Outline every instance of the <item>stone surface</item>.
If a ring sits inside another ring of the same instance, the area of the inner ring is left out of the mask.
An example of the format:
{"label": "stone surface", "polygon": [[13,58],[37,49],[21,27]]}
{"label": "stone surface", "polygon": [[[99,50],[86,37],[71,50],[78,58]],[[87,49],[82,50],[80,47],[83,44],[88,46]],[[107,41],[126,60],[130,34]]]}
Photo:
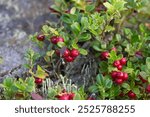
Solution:
{"label": "stone surface", "polygon": [[[16,69],[17,70],[17,74],[25,70],[21,67],[21,70],[20,67],[24,62],[24,54],[27,49],[32,46],[31,42],[28,39],[28,35],[40,30],[41,25],[47,20],[54,20],[55,16],[49,13],[48,7],[52,2],[52,0],[0,0],[0,56],[3,60],[3,62],[0,66],[0,79],[10,75],[11,76],[9,73],[11,70]],[[17,69],[18,67],[19,69],[18,71]]]}

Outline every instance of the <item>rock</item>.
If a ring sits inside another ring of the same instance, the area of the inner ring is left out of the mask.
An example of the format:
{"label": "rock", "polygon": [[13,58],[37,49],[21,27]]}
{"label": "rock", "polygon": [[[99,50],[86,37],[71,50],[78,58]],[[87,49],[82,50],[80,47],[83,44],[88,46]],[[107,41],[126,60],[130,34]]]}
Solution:
{"label": "rock", "polygon": [[[57,17],[52,16],[49,11],[48,9],[48,5],[52,4],[52,0],[4,0],[0,0],[0,49],[0,56],[3,60],[3,62],[0,66],[0,79],[7,77],[12,77],[16,75],[16,74],[20,76],[20,74],[24,72],[25,70],[22,66],[25,62],[24,58],[24,54],[28,48],[29,48],[33,45],[31,43],[28,39],[28,35],[40,30],[41,25],[47,20],[52,19],[54,20]],[[12,72],[13,70],[13,73],[9,73]]]}

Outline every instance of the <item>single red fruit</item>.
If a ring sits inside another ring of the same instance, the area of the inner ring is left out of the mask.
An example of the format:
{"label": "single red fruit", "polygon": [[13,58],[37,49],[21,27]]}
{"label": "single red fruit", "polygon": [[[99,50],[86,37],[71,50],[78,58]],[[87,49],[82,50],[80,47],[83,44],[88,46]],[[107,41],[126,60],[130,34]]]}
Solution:
{"label": "single red fruit", "polygon": [[128,93],[128,97],[131,99],[136,99],[136,95],[133,91],[129,91]]}
{"label": "single red fruit", "polygon": [[143,83],[149,82],[140,75],[138,76]]}
{"label": "single red fruit", "polygon": [[73,62],[74,60],[74,58],[70,56],[68,56],[64,58],[66,62]]}
{"label": "single red fruit", "polygon": [[43,81],[43,79],[39,78],[35,78],[35,83],[38,85],[42,83]]}
{"label": "single red fruit", "polygon": [[116,74],[117,79],[123,79],[124,75],[123,72],[117,72],[117,76]]}
{"label": "single red fruit", "polygon": [[57,43],[60,42],[64,42],[64,39],[61,37],[57,37]]}
{"label": "single red fruit", "polygon": [[117,74],[116,70],[115,72],[114,70],[111,74],[111,76],[114,80],[116,78]]}
{"label": "single red fruit", "polygon": [[70,56],[72,57],[76,57],[80,54],[78,50],[76,49],[72,49],[70,53],[71,53]]}
{"label": "single red fruit", "polygon": [[150,93],[150,86],[149,84],[146,88],[147,93]]}
{"label": "single red fruit", "polygon": [[64,58],[70,56],[70,50],[68,49],[66,49],[63,54],[63,56]]}
{"label": "single red fruit", "polygon": [[126,58],[122,58],[120,61],[120,63],[121,65],[125,65],[127,61]]}
{"label": "single red fruit", "polygon": [[119,65],[118,64],[117,69],[121,71],[123,67],[121,66],[123,65]]}
{"label": "single red fruit", "polygon": [[100,56],[101,60],[107,60],[109,56],[109,52],[105,51],[106,52],[102,52]]}
{"label": "single red fruit", "polygon": [[57,42],[57,36],[52,36],[54,37],[50,37],[52,38],[50,39],[53,44],[57,44],[58,40]]}
{"label": "single red fruit", "polygon": [[123,74],[123,78],[121,78],[125,81],[128,80],[128,74],[124,72]]}
{"label": "single red fruit", "polygon": [[121,79],[115,79],[115,83],[119,85],[121,85],[123,82],[123,80]]}
{"label": "single red fruit", "polygon": [[114,61],[113,66],[116,67],[120,65],[120,61],[119,60],[115,60],[117,61]]}
{"label": "single red fruit", "polygon": [[40,41],[44,41],[45,37],[44,35],[40,34],[37,36],[37,39]]}

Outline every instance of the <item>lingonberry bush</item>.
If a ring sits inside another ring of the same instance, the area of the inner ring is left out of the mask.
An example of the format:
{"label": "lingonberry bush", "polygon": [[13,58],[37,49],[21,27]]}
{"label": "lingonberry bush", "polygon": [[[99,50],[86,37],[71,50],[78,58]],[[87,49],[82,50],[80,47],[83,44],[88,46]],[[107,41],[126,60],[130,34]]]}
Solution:
{"label": "lingonberry bush", "polygon": [[[21,80],[15,80],[5,79],[2,85],[4,89],[3,94],[5,99],[14,98],[17,96],[26,99],[32,98],[33,99],[73,100],[85,100],[108,99],[150,99],[150,25],[148,21],[149,15],[147,11],[149,7],[148,5],[149,1],[147,0],[55,0],[53,5],[49,7],[50,12],[58,16],[58,22],[51,22],[47,21],[42,27],[41,31],[30,36],[30,38],[40,49],[40,53],[36,53],[31,49],[28,50],[25,56],[28,63],[24,65],[28,70],[27,76],[31,78],[25,78],[31,82],[25,83]],[[73,68],[81,72],[74,73]],[[27,85],[32,85],[29,89],[27,87],[23,87]],[[10,85],[10,82],[14,82],[14,85]],[[81,70],[79,66],[83,65]],[[80,79],[75,77],[81,76]],[[33,81],[35,85],[35,90],[34,88]],[[72,73],[74,77],[71,76]],[[90,62],[92,58],[92,62]]]}

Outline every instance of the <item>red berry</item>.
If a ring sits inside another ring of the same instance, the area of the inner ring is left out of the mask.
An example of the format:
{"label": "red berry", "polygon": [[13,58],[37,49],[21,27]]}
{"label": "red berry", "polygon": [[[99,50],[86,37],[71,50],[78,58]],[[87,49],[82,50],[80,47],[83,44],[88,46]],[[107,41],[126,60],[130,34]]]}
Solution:
{"label": "red berry", "polygon": [[136,99],[136,95],[133,91],[129,91],[128,93],[128,97],[131,99]]}
{"label": "red berry", "polygon": [[116,70],[115,72],[114,70],[111,74],[111,76],[114,80],[116,78],[117,74]]}
{"label": "red berry", "polygon": [[117,79],[123,79],[124,75],[123,72],[117,72],[117,76],[116,74]]}
{"label": "red berry", "polygon": [[121,71],[122,69],[122,65],[119,65],[118,67],[117,65],[117,69]]}
{"label": "red berry", "polygon": [[69,56],[70,54],[70,50],[68,49],[66,49],[63,54],[63,56],[64,58]]}
{"label": "red berry", "polygon": [[60,42],[64,42],[64,39],[61,37],[57,37],[57,43]]}
{"label": "red berry", "polygon": [[52,38],[50,39],[53,44],[57,44],[57,36],[52,36],[54,37],[50,37]]}
{"label": "red berry", "polygon": [[149,82],[140,75],[138,76],[143,83]]}
{"label": "red berry", "polygon": [[71,53],[71,57],[76,57],[80,54],[78,50],[76,49],[72,49],[70,53]]}
{"label": "red berry", "polygon": [[40,34],[37,36],[37,39],[40,41],[44,41],[45,37],[44,35]]}
{"label": "red berry", "polygon": [[123,78],[121,78],[125,81],[128,80],[128,74],[124,72],[123,74]]}
{"label": "red berry", "polygon": [[109,52],[105,51],[106,52],[102,52],[100,56],[101,60],[107,60],[109,56]]}
{"label": "red berry", "polygon": [[43,79],[39,78],[35,78],[35,83],[38,85],[42,83],[43,81]]}
{"label": "red berry", "polygon": [[127,61],[126,58],[122,58],[120,61],[120,63],[121,65],[125,65]]}
{"label": "red berry", "polygon": [[147,93],[150,93],[150,86],[149,84],[146,88]]}
{"label": "red berry", "polygon": [[121,85],[123,82],[123,80],[121,79],[115,79],[115,83],[119,85]]}
{"label": "red berry", "polygon": [[116,67],[120,65],[120,61],[119,60],[115,60],[117,61],[114,61],[113,66]]}
{"label": "red berry", "polygon": [[73,62],[74,60],[74,58],[70,56],[68,56],[64,58],[66,62]]}

